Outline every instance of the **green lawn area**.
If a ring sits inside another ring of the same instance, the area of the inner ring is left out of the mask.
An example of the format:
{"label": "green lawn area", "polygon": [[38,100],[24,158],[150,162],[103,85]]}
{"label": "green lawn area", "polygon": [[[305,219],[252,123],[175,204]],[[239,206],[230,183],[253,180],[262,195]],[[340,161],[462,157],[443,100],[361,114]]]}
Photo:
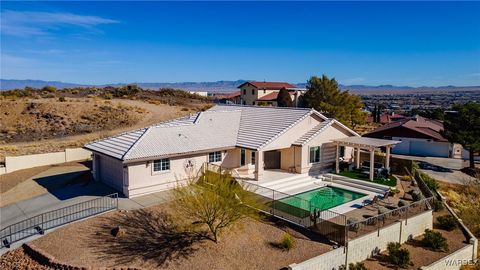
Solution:
{"label": "green lawn area", "polygon": [[[370,182],[370,180],[359,172],[357,171],[343,171],[337,174],[339,175],[355,179],[357,179]],[[376,183],[389,186],[394,187],[396,186],[397,182],[396,178],[394,176],[390,176],[389,179],[379,178],[374,178],[373,182]]]}

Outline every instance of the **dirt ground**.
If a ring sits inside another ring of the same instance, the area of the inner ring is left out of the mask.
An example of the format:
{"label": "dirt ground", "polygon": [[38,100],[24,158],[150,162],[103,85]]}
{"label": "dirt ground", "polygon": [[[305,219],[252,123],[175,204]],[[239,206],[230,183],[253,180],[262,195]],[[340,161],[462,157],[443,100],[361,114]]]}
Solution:
{"label": "dirt ground", "polygon": [[91,165],[91,161],[83,161],[79,162],[72,162],[34,168],[16,171],[8,174],[0,175],[0,208],[10,204],[29,199],[72,185],[82,183],[87,183],[92,180],[90,171]]}
{"label": "dirt ground", "polygon": [[[436,229],[434,225],[434,230],[442,233],[442,234],[447,240],[449,247],[449,252],[444,252],[436,251],[423,247],[420,242],[422,236],[416,238],[411,241],[405,243],[401,246],[409,250],[412,263],[413,264],[405,269],[418,269],[419,267],[428,265],[453,252],[467,245],[467,240],[462,231],[458,228],[450,232],[444,230]],[[364,261],[366,267],[370,270],[397,269],[388,263],[386,257],[387,252],[383,252],[382,254],[371,259]],[[443,210],[438,212],[434,212],[434,224],[437,217],[448,214],[447,210]]]}
{"label": "dirt ground", "polygon": [[[300,262],[330,250],[331,246],[323,243],[313,235],[293,229],[284,224],[275,224],[270,221],[246,219],[234,230],[221,235],[219,243],[215,243],[192,231],[182,229],[173,224],[167,211],[173,211],[166,204],[141,210],[136,210],[125,213],[119,212],[108,213],[104,215],[61,228],[41,238],[34,241],[35,245],[45,250],[59,260],[78,265],[105,267],[123,266],[138,267],[146,269],[279,269],[296,262]],[[295,247],[289,251],[283,250],[278,246],[286,230],[295,237]],[[122,237],[113,237],[110,230],[116,226],[120,226],[126,229],[126,235]],[[68,238],[68,245],[64,242]]]}
{"label": "dirt ground", "polygon": [[5,270],[9,269],[21,270],[25,269],[44,270],[54,270],[52,268],[42,265],[30,257],[24,252],[23,248],[19,248],[14,250],[6,252],[0,259],[0,269],[5,269]]}
{"label": "dirt ground", "polygon": [[25,98],[14,100],[0,100],[0,163],[6,155],[11,156],[59,151],[69,147],[80,147],[89,141],[182,116],[203,109],[207,103],[188,103],[181,105],[171,105],[159,103],[152,103],[140,100],[118,99],[106,100],[87,97],[83,98],[66,98],[66,102],[61,102],[56,99],[39,99]]}

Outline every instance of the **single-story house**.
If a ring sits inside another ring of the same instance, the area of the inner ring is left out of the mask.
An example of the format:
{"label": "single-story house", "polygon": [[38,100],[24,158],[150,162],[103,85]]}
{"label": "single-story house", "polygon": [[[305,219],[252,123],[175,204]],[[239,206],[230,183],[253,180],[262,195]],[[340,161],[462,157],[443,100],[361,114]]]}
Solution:
{"label": "single-story house", "polygon": [[380,127],[362,136],[368,137],[401,141],[392,151],[393,154],[398,154],[418,156],[461,158],[462,154],[462,146],[458,144],[452,144],[442,135],[443,125],[441,121],[426,118],[420,116],[416,116],[399,120]]}
{"label": "single-story house", "polygon": [[93,164],[92,173],[94,178],[105,183],[129,197],[170,189],[198,174],[200,169],[204,163],[211,163],[234,170],[240,175],[260,180],[265,170],[281,170],[291,173],[317,173],[333,170],[338,156],[348,160],[353,158],[352,147],[338,146],[332,142],[335,140],[359,135],[336,120],[329,119],[313,109],[264,107],[229,105],[217,105],[208,110],[170,121],[127,132],[86,144],[84,148],[93,152]]}

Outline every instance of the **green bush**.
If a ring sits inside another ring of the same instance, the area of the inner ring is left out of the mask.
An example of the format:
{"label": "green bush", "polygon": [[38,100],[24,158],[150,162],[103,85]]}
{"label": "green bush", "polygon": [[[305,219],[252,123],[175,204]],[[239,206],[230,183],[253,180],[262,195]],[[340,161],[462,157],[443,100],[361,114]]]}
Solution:
{"label": "green bush", "polygon": [[429,247],[435,250],[446,251],[448,251],[448,244],[446,238],[444,238],[440,232],[435,231],[428,229],[426,229],[422,240],[421,241],[422,245],[426,247]]}
{"label": "green bush", "polygon": [[403,175],[401,178],[402,181],[411,182],[412,181],[412,177],[408,175]]}
{"label": "green bush", "polygon": [[415,201],[419,201],[421,200],[423,196],[422,195],[419,191],[412,191],[411,194],[413,200]]}
{"label": "green bush", "polygon": [[396,242],[390,242],[387,247],[388,253],[388,258],[389,262],[395,265],[400,267],[404,267],[408,266],[411,262],[410,260],[410,256],[409,252],[406,248],[402,248],[400,244]]}
{"label": "green bush", "polygon": [[441,200],[434,200],[432,204],[433,210],[436,212],[443,210],[444,206],[443,208],[443,204]]}
{"label": "green bush", "polygon": [[409,203],[407,201],[400,199],[398,202],[398,207],[400,207],[407,206]]}
{"label": "green bush", "polygon": [[423,180],[427,186],[430,190],[435,191],[439,188],[439,184],[438,183],[435,179],[431,177],[427,174],[423,173],[420,173],[420,175]]}
{"label": "green bush", "polygon": [[358,263],[353,264],[355,263],[350,263],[348,269],[351,270],[368,270],[364,264],[360,262],[356,262]]}
{"label": "green bush", "polygon": [[57,88],[53,86],[44,86],[42,89],[42,91],[44,91],[48,92],[53,93],[57,91]]}
{"label": "green bush", "polygon": [[104,99],[105,99],[109,100],[113,98],[113,95],[109,93],[105,93],[107,94],[104,94]]}
{"label": "green bush", "polygon": [[59,97],[58,101],[61,102],[65,102],[66,101],[65,97]]}
{"label": "green bush", "polygon": [[439,228],[447,231],[451,231],[457,228],[457,222],[455,218],[453,216],[449,215],[444,215],[439,217],[438,216],[436,224],[438,227]]}
{"label": "green bush", "polygon": [[294,248],[295,243],[294,239],[289,233],[285,233],[283,236],[281,243],[281,246],[283,249],[288,251]]}
{"label": "green bush", "polygon": [[379,206],[378,209],[378,213],[379,215],[384,214],[390,211],[385,207],[383,206]]}

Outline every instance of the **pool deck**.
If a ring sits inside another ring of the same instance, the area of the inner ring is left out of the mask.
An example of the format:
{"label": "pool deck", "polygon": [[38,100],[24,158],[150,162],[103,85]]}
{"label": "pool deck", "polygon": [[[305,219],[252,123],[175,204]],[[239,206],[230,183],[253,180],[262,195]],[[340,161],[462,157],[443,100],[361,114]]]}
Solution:
{"label": "pool deck", "polygon": [[372,186],[368,183],[355,181],[356,180],[345,177],[341,178],[332,178],[330,174],[320,175],[296,174],[278,170],[265,170],[262,180],[258,181],[252,180],[244,181],[259,187],[256,189],[252,189],[252,191],[263,196],[278,199],[320,188],[327,186],[335,187],[363,194],[366,194],[363,197],[329,209],[331,211],[342,214],[362,208],[363,204],[366,200],[371,200],[378,195],[382,196],[390,188],[382,185],[376,186]]}

